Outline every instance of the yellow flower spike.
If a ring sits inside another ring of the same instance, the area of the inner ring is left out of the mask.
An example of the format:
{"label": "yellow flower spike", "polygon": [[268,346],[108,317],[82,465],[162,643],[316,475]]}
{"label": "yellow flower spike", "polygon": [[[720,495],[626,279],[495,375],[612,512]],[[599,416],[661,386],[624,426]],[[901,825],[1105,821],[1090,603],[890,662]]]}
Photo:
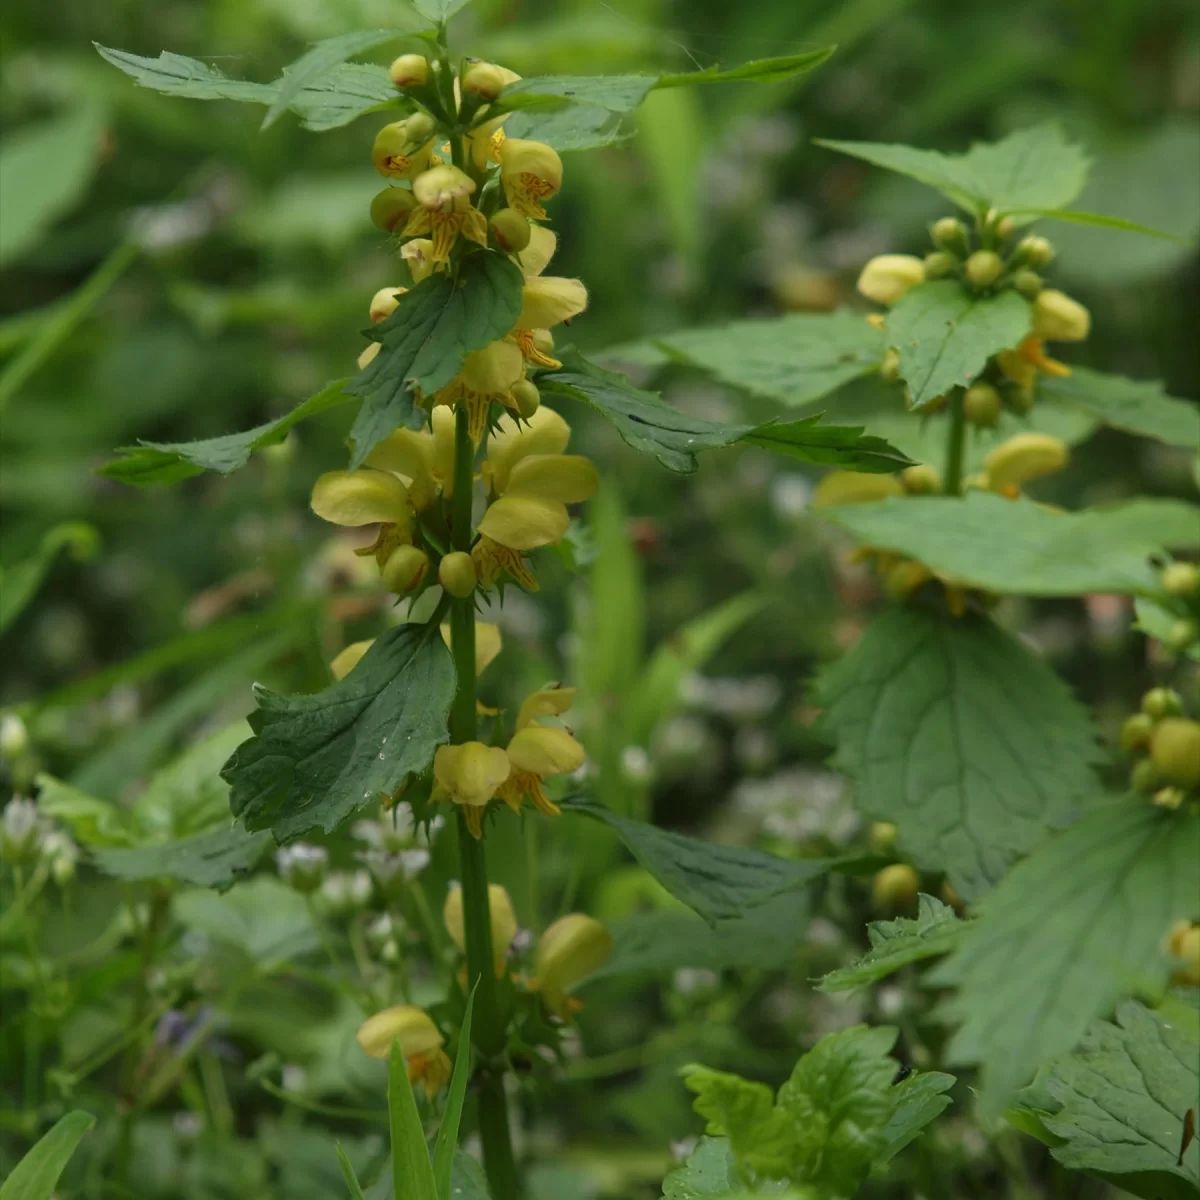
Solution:
{"label": "yellow flower spike", "polygon": [[1055,289],[1044,289],[1037,295],[1033,308],[1034,312],[1033,335],[1038,338],[1050,341],[1082,341],[1088,337],[1091,319],[1088,309],[1064,293]]}
{"label": "yellow flower spike", "polygon": [[462,806],[470,832],[476,838],[481,837],[483,811],[510,774],[509,760],[504,750],[475,741],[439,748],[435,755],[433,801],[445,800]]}
{"label": "yellow flower spike", "polygon": [[364,462],[367,467],[394,473],[407,485],[409,502],[416,511],[425,511],[437,497],[438,484],[434,474],[434,439],[428,431],[400,428],[374,446]]}
{"label": "yellow flower spike", "polygon": [[835,505],[872,502],[904,494],[904,488],[892,475],[870,474],[835,470],[825,475],[816,488],[811,502],[813,507],[823,507]]}
{"label": "yellow flower spike", "polygon": [[560,190],[562,181],[562,162],[557,152],[545,144],[530,140],[508,138],[500,146],[501,180],[509,206],[515,208],[536,220],[544,220],[548,215],[541,202],[553,196]]}
{"label": "yellow flower spike", "polygon": [[401,257],[407,266],[415,284],[419,283],[432,274],[436,265],[433,258],[433,241],[428,238],[412,238],[401,247]]}
{"label": "yellow flower spike", "polygon": [[[433,144],[426,126],[409,127],[413,117],[386,125],[377,133],[372,150],[372,162],[378,172],[386,177],[406,179],[425,171],[431,161]],[[414,139],[413,132],[424,134],[420,140]]]}
{"label": "yellow flower spike", "polygon": [[[492,663],[502,650],[502,636],[499,627],[493,624],[475,621],[475,668],[477,676],[482,675],[486,668]],[[449,623],[445,623],[439,628],[446,646],[451,646],[451,631]]]}
{"label": "yellow flower spike", "polygon": [[452,1064],[443,1049],[444,1039],[431,1019],[422,1009],[409,1005],[401,1005],[386,1009],[372,1016],[360,1026],[357,1035],[359,1046],[371,1057],[385,1059],[389,1056],[393,1040],[398,1041],[405,1060],[410,1083],[422,1083],[430,1099],[448,1082],[452,1072]]}
{"label": "yellow flower spike", "polygon": [[573,687],[565,688],[555,686],[541,689],[533,693],[523,701],[518,712],[516,728],[519,732],[540,716],[559,716],[570,709],[576,695],[577,689]]}
{"label": "yellow flower spike", "polygon": [[367,639],[349,644],[329,663],[330,670],[335,680],[339,681],[346,677],[359,662],[373,643],[374,639]]}
{"label": "yellow flower spike", "polygon": [[[488,890],[490,921],[495,975],[500,979],[506,974],[508,950],[518,930],[518,925],[510,898],[505,888],[498,884],[490,884]],[[443,910],[443,922],[454,943],[462,953],[466,954],[466,944],[462,889],[458,886],[453,886],[448,890]]]}
{"label": "yellow flower spike", "polygon": [[484,474],[495,491],[501,494],[507,489],[512,470],[521,459],[529,455],[561,454],[568,444],[570,433],[570,426],[556,410],[541,405],[527,422],[520,423],[506,415],[501,418],[489,439]]}
{"label": "yellow flower spike", "polygon": [[380,523],[397,526],[406,533],[411,527],[411,511],[408,489],[401,480],[389,472],[370,469],[361,469],[354,471],[332,471],[320,476],[313,487],[311,507],[317,515],[336,525],[350,527]]}
{"label": "yellow flower spike", "polygon": [[587,290],[580,280],[563,277],[534,276],[528,279],[523,289],[521,311],[516,323],[517,330],[528,330],[547,329],[562,322],[567,321],[585,311],[588,301]]}
{"label": "yellow flower spike", "polygon": [[600,922],[584,914],[574,913],[561,918],[550,926],[539,939],[535,954],[536,978],[532,986],[541,992],[544,1003],[549,1012],[567,1023],[584,1005],[569,994],[571,988],[593,973],[611,957],[614,949],[614,938]]}
{"label": "yellow flower spike", "polygon": [[878,255],[868,261],[860,274],[857,284],[858,291],[867,298],[875,302],[889,307],[895,304],[914,286],[924,281],[925,271],[923,260],[912,255],[894,254]]}
{"label": "yellow flower spike", "polygon": [[987,489],[1015,498],[1022,483],[1062,470],[1069,460],[1069,449],[1065,442],[1048,434],[1028,432],[1015,435],[990,451],[984,461],[984,476]]}
{"label": "yellow flower spike", "polygon": [[426,170],[415,178],[413,185],[414,194],[421,207],[415,210],[402,231],[402,237],[432,235],[431,261],[435,264],[447,262],[459,235],[487,247],[487,222],[482,212],[471,206],[470,197],[477,185],[465,172],[449,164],[442,164]]}

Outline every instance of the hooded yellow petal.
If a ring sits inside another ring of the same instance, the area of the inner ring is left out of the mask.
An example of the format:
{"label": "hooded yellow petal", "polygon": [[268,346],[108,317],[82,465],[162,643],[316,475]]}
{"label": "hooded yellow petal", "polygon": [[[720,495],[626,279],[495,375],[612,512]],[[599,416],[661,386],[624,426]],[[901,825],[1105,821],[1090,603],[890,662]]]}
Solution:
{"label": "hooded yellow petal", "polygon": [[432,273],[435,265],[433,257],[433,243],[430,238],[413,238],[406,242],[401,249],[401,258],[408,267],[414,283],[420,283]]}
{"label": "hooded yellow petal", "polygon": [[394,523],[407,528],[410,522],[409,491],[401,480],[389,472],[372,469],[353,471],[333,471],[318,477],[312,492],[311,507],[317,515],[334,524],[351,527],[379,523]]}
{"label": "hooded yellow petal", "polygon": [[466,388],[484,395],[507,394],[515,383],[522,378],[524,371],[523,356],[519,347],[507,341],[497,340],[466,356],[458,377]]}
{"label": "hooded yellow petal", "polygon": [[528,245],[517,257],[521,270],[528,279],[540,276],[556,251],[557,237],[553,231],[541,225],[533,224],[530,228],[530,239]]}
{"label": "hooded yellow petal", "polygon": [[457,745],[438,747],[434,762],[434,777],[437,788],[454,803],[478,807],[486,805],[509,775],[510,765],[504,750],[477,742],[469,742]]}
{"label": "hooded yellow petal", "polygon": [[583,914],[568,914],[551,925],[540,938],[535,953],[535,966],[537,981],[547,1007],[556,1015],[565,1020],[569,1020],[572,1009],[579,1006],[570,1002],[569,990],[594,972],[610,958],[614,949],[614,938],[601,923]]}
{"label": "hooded yellow petal", "polygon": [[409,489],[409,499],[415,509],[421,511],[428,507],[436,497],[436,486],[433,477],[433,439],[429,432],[399,429],[378,443],[367,456],[366,463],[368,467],[391,472],[402,477]]}
{"label": "hooded yellow petal", "polygon": [[558,412],[543,403],[526,422],[519,424],[508,414],[501,418],[488,440],[487,461],[493,484],[497,492],[502,493],[506,490],[512,469],[519,460],[529,455],[561,454],[570,438],[570,427]]}
{"label": "hooded yellow petal", "polygon": [[577,688],[547,687],[534,692],[523,701],[520,707],[516,723],[516,729],[521,730],[539,716],[558,716],[570,709],[576,695]]}
{"label": "hooded yellow petal", "polygon": [[401,1050],[406,1058],[429,1055],[438,1050],[444,1043],[444,1039],[429,1016],[422,1009],[408,1005],[399,1005],[384,1010],[372,1016],[360,1026],[357,1035],[357,1042],[368,1055],[378,1058],[388,1058],[393,1039],[399,1040]]}
{"label": "hooded yellow petal", "polygon": [[515,733],[508,746],[508,759],[520,771],[528,771],[543,778],[553,775],[572,773],[582,767],[586,756],[582,746],[566,729],[539,725],[528,725]]}
{"label": "hooded yellow petal", "polygon": [[820,481],[813,495],[812,503],[814,507],[844,504],[871,502],[905,494],[902,485],[891,475],[862,473],[836,470],[829,473]]}
{"label": "hooded yellow petal", "polygon": [[579,279],[539,276],[528,279],[523,289],[522,308],[516,324],[517,329],[545,329],[575,317],[586,309],[588,301],[587,290]]}
{"label": "hooded yellow petal", "polygon": [[[499,979],[506,971],[508,950],[518,930],[518,925],[509,895],[502,885],[490,884],[488,890],[490,922],[495,973]],[[456,886],[448,890],[443,911],[443,918],[445,926],[455,944],[461,952],[466,953],[465,926],[462,889]]]}
{"label": "hooded yellow petal", "polygon": [[[499,654],[502,648],[502,637],[499,627],[493,624],[475,621],[475,662],[476,676],[481,675],[484,671]],[[440,628],[443,639],[447,647],[451,647],[451,628],[449,623],[443,623]]]}
{"label": "hooded yellow petal", "polygon": [[556,500],[564,504],[580,503],[594,496],[599,486],[598,472],[592,462],[584,456],[555,454],[534,454],[525,456],[514,464],[505,493],[510,496],[518,494]]}
{"label": "hooded yellow petal", "polygon": [[335,680],[340,680],[350,673],[362,658],[373,643],[374,639],[367,639],[347,645],[330,663],[330,670]]}
{"label": "hooded yellow petal", "polygon": [[515,495],[501,497],[489,507],[478,527],[479,532],[511,550],[526,551],[558,542],[568,530],[570,519],[564,505],[557,501],[536,496]]}
{"label": "hooded yellow petal", "polygon": [[1069,460],[1069,447],[1060,439],[1045,433],[1028,432],[1015,435],[991,450],[984,459],[986,486],[993,491],[1004,492],[1017,488],[1023,483],[1061,470]]}

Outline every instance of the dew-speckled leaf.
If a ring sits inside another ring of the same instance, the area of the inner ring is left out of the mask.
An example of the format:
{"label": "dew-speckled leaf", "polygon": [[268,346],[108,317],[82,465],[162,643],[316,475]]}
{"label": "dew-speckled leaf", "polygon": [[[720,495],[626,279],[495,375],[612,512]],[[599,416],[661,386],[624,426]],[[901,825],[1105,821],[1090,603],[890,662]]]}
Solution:
{"label": "dew-speckled leaf", "polygon": [[1048,398],[1081,409],[1102,422],[1119,429],[1189,449],[1200,449],[1200,404],[1169,396],[1158,381],[1138,380],[1074,366],[1070,375],[1062,378],[1046,377],[1039,384],[1039,399]]}
{"label": "dew-speckled leaf", "polygon": [[383,633],[346,677],[317,694],[286,696],[256,687],[257,711],[248,719],[256,734],[236,750],[221,772],[231,787],[230,808],[251,830],[270,828],[278,841],[316,829],[333,830],[357,808],[382,795],[391,795],[409,775],[427,769],[438,745],[448,741],[447,718],[456,685],[452,657],[437,632],[424,625],[405,624]]}
{"label": "dew-speckled leaf", "polygon": [[351,467],[360,466],[376,444],[399,427],[420,428],[428,417],[415,403],[414,389],[428,396],[451,381],[460,368],[466,355],[509,333],[521,309],[523,277],[519,268],[505,255],[485,250],[464,259],[457,278],[438,272],[399,297],[397,307],[389,317],[366,333],[382,347],[372,362],[345,386],[345,391],[364,399],[350,434],[354,446]]}
{"label": "dew-speckled leaf", "polygon": [[1178,920],[1193,918],[1200,889],[1200,813],[1159,809],[1142,798],[1126,797],[1097,808],[1073,826],[1043,843],[979,903],[979,916],[953,955],[930,972],[930,983],[959,989],[946,1008],[947,1016],[961,1023],[949,1047],[949,1062],[981,1065],[983,1111],[989,1118],[999,1115],[1040,1065],[1075,1048],[1090,1022],[1132,992],[1152,993],[1165,986],[1171,967],[1163,948],[1164,937]]}
{"label": "dew-speckled leaf", "polygon": [[1200,507],[1176,499],[1144,498],[1075,513],[1054,511],[1024,497],[1012,500],[977,489],[962,497],[918,496],[820,509],[820,514],[848,531],[862,544],[903,554],[963,583],[1002,594],[1069,596],[1096,592],[1156,594],[1159,588],[1157,573],[1149,563],[1149,556],[1163,549],[1195,547],[1200,540]]}
{"label": "dew-speckled leaf", "polygon": [[1086,710],[1045,664],[989,618],[972,612],[960,618],[914,605],[893,606],[874,620],[856,646],[819,676],[815,699],[823,711],[816,730],[837,746],[832,762],[856,782],[856,805],[871,819],[896,824],[900,850],[923,870],[944,871],[965,900],[980,896],[999,880],[1015,860],[1068,820],[1081,798],[1095,791],[1093,765],[1101,758],[1094,727]]}
{"label": "dew-speckled leaf", "polygon": [[269,832],[249,833],[239,825],[232,825],[167,842],[130,847],[96,848],[92,853],[92,861],[104,873],[128,880],[168,879],[204,887],[226,888],[257,865],[271,840]]}
{"label": "dew-speckled leaf", "polygon": [[828,973],[817,984],[818,990],[830,992],[859,988],[876,982],[913,963],[952,952],[969,923],[957,917],[953,908],[934,897],[921,893],[918,897],[918,914],[916,918],[901,918],[868,922],[867,929],[870,949],[855,963]]}
{"label": "dew-speckled leaf", "polygon": [[993,354],[1017,346],[1031,329],[1031,304],[1019,293],[1010,289],[987,295],[973,294],[955,280],[942,280],[916,285],[887,313],[886,342],[898,353],[900,374],[911,391],[911,407],[917,412],[954,388],[967,386],[980,374]]}

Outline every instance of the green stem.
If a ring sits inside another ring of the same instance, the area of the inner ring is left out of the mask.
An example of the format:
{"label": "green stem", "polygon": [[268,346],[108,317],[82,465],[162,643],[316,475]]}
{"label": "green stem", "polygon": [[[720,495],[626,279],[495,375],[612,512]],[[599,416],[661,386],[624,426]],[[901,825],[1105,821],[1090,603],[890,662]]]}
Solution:
{"label": "green stem", "polygon": [[[511,1143],[502,1072],[496,1071],[506,1043],[506,1020],[499,1007],[493,961],[486,855],[483,840],[472,836],[460,811],[457,824],[467,956],[467,988],[476,987],[472,1039],[484,1059],[489,1062],[479,1092],[479,1122],[486,1172],[494,1200],[519,1200],[520,1190]],[[475,740],[477,734],[474,606],[472,597],[453,601],[450,612],[451,645],[457,676],[457,689],[450,716],[450,734],[454,745]],[[472,536],[472,508],[475,447],[470,439],[465,405],[457,408],[453,493],[450,517],[452,547],[469,553]]]}
{"label": "green stem", "polygon": [[965,420],[963,394],[962,389],[956,389],[949,400],[950,420],[947,443],[944,488],[945,494],[960,495],[962,490],[966,424]]}

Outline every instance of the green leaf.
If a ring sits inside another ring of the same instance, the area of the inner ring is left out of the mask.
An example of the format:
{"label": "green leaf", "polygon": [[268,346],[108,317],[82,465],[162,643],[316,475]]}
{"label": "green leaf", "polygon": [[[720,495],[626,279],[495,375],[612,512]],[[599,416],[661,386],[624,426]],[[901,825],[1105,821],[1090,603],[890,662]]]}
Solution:
{"label": "green leaf", "polygon": [[632,134],[623,125],[620,115],[602,107],[582,104],[572,104],[562,108],[541,108],[516,110],[505,126],[506,134],[511,137],[540,141],[560,152],[598,148],[611,145],[626,139]]}
{"label": "green leaf", "polygon": [[[1132,627],[1158,641],[1165,641],[1170,635],[1175,625],[1182,618],[1182,613],[1176,613],[1158,603],[1144,597],[1136,597],[1135,602],[1136,619]],[[1200,662],[1200,644],[1193,642],[1182,652],[1192,659]]]}
{"label": "green leaf", "polygon": [[1191,449],[1200,448],[1200,410],[1194,402],[1178,399],[1167,394],[1160,382],[1136,380],[1074,366],[1070,375],[1062,378],[1046,377],[1039,382],[1039,398],[1049,398],[1081,409],[1104,423],[1131,433],[1155,438],[1168,444]]}
{"label": "green leaf", "polygon": [[181,925],[204,935],[213,942],[237,948],[254,961],[259,971],[266,972],[316,949],[320,943],[306,899],[277,878],[261,874],[224,893],[204,889],[186,890],[175,894],[172,902],[174,915]]}
{"label": "green leaf", "polygon": [[342,1173],[352,1200],[367,1200],[354,1171],[353,1167],[340,1142],[337,1145],[337,1156]]}
{"label": "green leaf", "polygon": [[563,367],[538,375],[537,385],[544,392],[559,394],[588,403],[615,426],[624,441],[633,448],[653,455],[666,468],[686,474],[696,469],[696,453],[741,443],[755,445],[810,462],[842,465],[856,470],[890,472],[910,461],[884,442],[856,428],[818,425],[819,418],[757,426],[716,422],[682,413],[665,403],[658,394],[635,387],[623,375],[605,370],[586,360],[572,348],[559,351]]}
{"label": "green leaf", "polygon": [[88,1112],[74,1111],[62,1117],[27,1153],[13,1169],[0,1188],[0,1200],[52,1200],[55,1187],[61,1174],[85,1133],[95,1124],[95,1117]]}
{"label": "green leaf", "polygon": [[119,448],[117,452],[122,456],[99,469],[100,474],[124,483],[142,487],[157,483],[172,484],[210,470],[228,474],[246,465],[254,451],[282,442],[290,429],[301,421],[349,403],[354,398],[344,390],[347,379],[333,381],[280,418],[243,432],[183,443],[140,442],[137,446]]}
{"label": "green leaf", "polygon": [[744,1080],[738,1076],[692,1063],[680,1070],[684,1085],[697,1095],[692,1107],[707,1120],[706,1134],[726,1137],[738,1167],[776,1178],[787,1175],[793,1130],[787,1114],[776,1108],[772,1091],[765,1084]]}
{"label": "green leaf", "polygon": [[277,91],[260,127],[265,131],[294,103],[301,92],[311,83],[319,79],[332,69],[355,55],[377,47],[402,36],[402,30],[391,29],[351,32],[322,40],[287,68],[283,76],[277,83]]}
{"label": "green leaf", "polygon": [[1094,810],[1071,828],[1043,843],[979,904],[980,915],[953,956],[935,968],[928,978],[936,986],[958,986],[959,992],[947,1007],[948,1015],[962,1023],[950,1046],[951,1061],[981,1065],[983,1111],[997,1117],[1039,1065],[1074,1048],[1092,1019],[1108,1011],[1123,994],[1161,990],[1171,967],[1160,947],[1174,922],[1192,917],[1200,885],[1200,814],[1184,811],[1168,812],[1131,797]]}
{"label": "green leaf", "polygon": [[7,267],[39,243],[48,230],[79,201],[93,174],[101,152],[104,112],[93,104],[86,104],[72,111],[8,131],[0,151],[0,209],[5,214],[0,226],[0,267]]}
{"label": "green leaf", "polygon": [[913,1141],[953,1101],[945,1094],[957,1083],[954,1076],[939,1072],[925,1072],[910,1075],[892,1088],[893,1110],[884,1129],[885,1148],[875,1158],[875,1166],[885,1166],[897,1153]]}
{"label": "green leaf", "polygon": [[543,100],[574,106],[594,107],[615,114],[627,114],[637,108],[658,82],[659,76],[640,74],[591,76],[567,75],[531,76],[509,84],[494,104],[494,111],[517,111],[540,107]]}
{"label": "green leaf", "polygon": [[816,139],[816,143],[910,177],[940,191],[959,206],[978,216],[993,208],[1008,213],[1044,208],[1058,209],[1070,203],[1082,190],[1091,162],[1079,146],[1067,141],[1058,125],[1044,124],[1013,134],[996,143],[976,143],[963,155],[949,155],[902,145]]}
{"label": "green leaf", "polygon": [[854,964],[828,973],[817,984],[818,991],[831,992],[859,988],[878,981],[913,963],[949,953],[957,946],[969,923],[958,918],[952,908],[936,898],[923,893],[918,896],[918,917],[869,922],[867,928],[870,950]]}
{"label": "green leaf", "polygon": [[249,720],[256,734],[236,750],[220,774],[231,785],[230,808],[252,830],[271,828],[278,841],[318,828],[331,832],[358,807],[380,795],[391,795],[409,775],[427,768],[437,746],[448,740],[447,717],[456,686],[452,658],[435,629],[407,623],[393,628],[377,638],[361,661],[346,677],[316,695],[285,696],[256,687],[257,710]]}
{"label": "green leaf", "polygon": [[723,383],[794,406],[806,404],[878,369],[885,350],[885,335],[868,324],[861,314],[844,310],[827,314],[799,313],[761,320],[738,321],[722,326],[683,331],[656,338],[654,343],[674,357],[706,370]]}
{"label": "green leaf", "polygon": [[1193,1032],[1132,1000],[1118,1006],[1115,1023],[1096,1021],[1088,1029],[1076,1051],[1055,1061],[1039,1079],[1038,1092],[1053,1097],[1057,1107],[1042,1116],[1043,1125],[1061,1141],[1051,1153],[1066,1167],[1096,1173],[1141,1197],[1194,1197],[1200,1187],[1200,1142],[1193,1138],[1179,1162],[1185,1113],[1196,1106],[1200,1091],[1200,1045]]}
{"label": "green leaf", "polygon": [[168,879],[203,887],[228,888],[242,875],[249,873],[258,863],[271,839],[269,832],[248,833],[240,826],[232,825],[168,842],[130,847],[101,847],[92,851],[92,860],[99,869],[110,875],[131,880]]}
{"label": "green leaf", "polygon": [[76,839],[85,847],[128,846],[135,842],[136,838],[125,810],[112,802],[99,798],[45,773],[37,775],[39,810],[47,816],[66,825]]}
{"label": "green leaf", "polygon": [[910,408],[918,411],[956,387],[966,387],[980,374],[993,354],[1017,346],[1029,332],[1032,319],[1030,302],[1011,288],[985,296],[972,293],[956,280],[942,280],[914,286],[891,310],[887,317],[887,342],[899,354],[900,374],[911,390]]}
{"label": "green leaf", "polygon": [[728,1139],[703,1137],[685,1163],[668,1174],[663,1183],[663,1200],[723,1200],[743,1187]]}
{"label": "green leaf", "polygon": [[620,816],[581,796],[562,801],[562,809],[609,824],[639,864],[654,876],[668,891],[715,927],[719,921],[738,918],[774,897],[803,886],[847,861],[840,859],[814,859],[786,860],[756,849],[710,843]]}
{"label": "green leaf", "polygon": [[433,1163],[437,1200],[452,1200],[451,1181],[461,1119],[471,1067],[472,1054],[471,1029],[476,987],[472,987],[468,997],[459,1032],[459,1045],[434,1150]]}
{"label": "green leaf", "polygon": [[345,387],[347,392],[364,398],[350,435],[354,446],[351,468],[359,467],[376,444],[398,427],[420,428],[426,420],[426,413],[416,406],[413,388],[430,396],[457,375],[466,355],[507,334],[520,314],[523,279],[520,269],[503,254],[488,251],[472,254],[462,263],[457,280],[445,273],[434,274],[400,297],[396,310],[367,334],[382,345],[377,357]]}
{"label": "green leaf", "polygon": [[395,1196],[410,1200],[440,1200],[431,1164],[424,1132],[407,1072],[407,1064],[397,1039],[393,1039],[389,1058],[388,1099],[392,1160],[393,1191]]}
{"label": "green leaf", "polygon": [[1063,208],[1022,208],[1012,215],[1031,218],[1047,219],[1136,233],[1162,240],[1173,242],[1181,246],[1194,247],[1195,241],[1121,217]]}
{"label": "green leaf", "polygon": [[827,46],[819,49],[795,54],[752,60],[733,68],[723,69],[716,64],[699,71],[662,75],[654,86],[658,88],[670,88],[703,84],[746,81],[763,83],[783,81],[805,73],[823,64],[835,52],[836,46]]}
{"label": "green leaf", "polygon": [[413,7],[423,17],[438,24],[446,22],[449,18],[469,4],[472,0],[412,0]]}
{"label": "green leaf", "polygon": [[12,625],[33,599],[49,574],[60,552],[65,549],[76,561],[86,561],[94,556],[99,546],[99,534],[94,527],[83,522],[65,522],[55,526],[44,535],[37,551],[31,556],[10,566],[0,567],[0,636]]}
{"label": "green leaf", "polygon": [[893,498],[879,502],[821,508],[819,513],[850,532],[860,543],[918,559],[932,569],[967,585],[1002,594],[1069,596],[1096,592],[1157,594],[1160,585],[1147,557],[1164,548],[1195,545],[1200,524],[1200,508],[1182,501],[1145,498],[1076,513],[1051,510],[1023,497],[1014,500],[974,489],[962,497],[928,496]]}
{"label": "green leaf", "polygon": [[923,869],[944,872],[966,900],[981,895],[1004,875],[1011,863],[1069,820],[1079,800],[1096,788],[1092,766],[1102,758],[1090,716],[1044,663],[986,616],[970,613],[960,618],[912,605],[892,606],[873,621],[854,648],[820,675],[816,703],[824,710],[817,730],[838,746],[832,763],[856,781],[856,804],[869,817],[897,825],[899,849]]}

